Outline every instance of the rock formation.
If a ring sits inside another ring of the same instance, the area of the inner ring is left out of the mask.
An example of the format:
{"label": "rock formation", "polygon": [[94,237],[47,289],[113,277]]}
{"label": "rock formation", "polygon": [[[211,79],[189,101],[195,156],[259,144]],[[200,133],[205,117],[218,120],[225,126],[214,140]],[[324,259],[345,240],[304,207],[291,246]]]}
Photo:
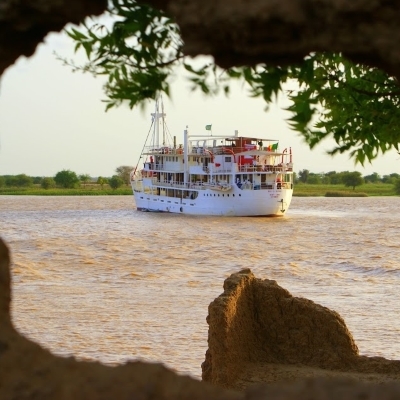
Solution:
{"label": "rock formation", "polygon": [[340,51],[354,61],[380,67],[395,75],[400,77],[400,55],[398,48],[400,29],[397,22],[400,17],[400,3],[394,1],[378,0],[359,0],[355,1],[337,0],[256,0],[249,1],[232,0],[146,0],[149,4],[162,8],[175,18],[181,30],[185,45],[185,53],[192,56],[201,54],[212,55],[219,66],[226,67],[244,65],[253,65],[258,63],[279,64],[296,63],[312,51]]}
{"label": "rock formation", "polygon": [[[398,51],[400,28],[397,21],[400,17],[400,4],[394,1],[378,0],[359,0],[355,1],[335,0],[254,0],[247,2],[236,0],[229,1],[219,0],[147,0],[142,2],[161,8],[174,17],[180,27],[185,44],[185,54],[195,56],[201,54],[212,55],[219,66],[252,65],[258,63],[281,64],[298,62],[311,51],[341,51],[353,60],[380,67],[397,76],[400,76],[400,55]],[[0,74],[21,55],[30,56],[49,31],[60,31],[67,22],[81,22],[85,16],[101,14],[106,9],[107,0],[42,0],[38,1],[22,0],[2,0],[0,8]]]}
{"label": "rock formation", "polygon": [[34,52],[38,43],[42,42],[44,38],[49,32],[62,30],[67,23],[80,23],[86,16],[93,15],[98,15],[104,12],[107,4],[107,0],[21,0],[17,1],[13,0],[1,0],[0,9],[0,74],[20,56],[31,56]]}
{"label": "rock formation", "polygon": [[228,277],[224,283],[224,292],[210,304],[207,320],[209,327],[208,348],[202,368],[202,380],[227,388],[243,389],[254,383],[288,381],[311,376],[352,377],[358,380],[381,382],[400,378],[400,361],[391,361],[380,358],[369,358],[358,355],[358,349],[342,318],[335,312],[306,299],[294,297],[274,281],[257,279],[248,268]]}

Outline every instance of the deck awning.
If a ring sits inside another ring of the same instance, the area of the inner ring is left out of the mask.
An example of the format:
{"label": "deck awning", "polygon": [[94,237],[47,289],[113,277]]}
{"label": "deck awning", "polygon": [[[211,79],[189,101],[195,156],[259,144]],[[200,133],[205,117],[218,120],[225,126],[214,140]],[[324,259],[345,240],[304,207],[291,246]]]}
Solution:
{"label": "deck awning", "polygon": [[281,153],[273,151],[255,150],[247,150],[249,151],[238,152],[240,153],[235,153],[235,156],[259,156],[263,155],[268,156],[281,156],[288,153]]}

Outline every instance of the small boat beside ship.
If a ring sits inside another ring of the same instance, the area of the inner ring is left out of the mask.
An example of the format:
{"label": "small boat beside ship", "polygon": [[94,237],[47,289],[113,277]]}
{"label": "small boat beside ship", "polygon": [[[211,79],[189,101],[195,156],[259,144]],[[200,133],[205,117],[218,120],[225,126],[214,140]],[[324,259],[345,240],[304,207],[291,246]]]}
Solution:
{"label": "small boat beside ship", "polygon": [[[204,135],[191,135],[188,129],[184,130],[183,143],[177,144],[176,136],[171,136],[166,125],[162,102],[158,99],[152,118],[151,134],[144,146],[138,163],[131,175],[131,184],[137,210],[178,213],[196,215],[241,216],[283,216],[289,208],[293,191],[293,168],[291,148],[280,151],[278,140],[249,136],[240,136],[237,130],[230,136],[213,135],[211,132]],[[211,129],[209,124],[206,129]]]}

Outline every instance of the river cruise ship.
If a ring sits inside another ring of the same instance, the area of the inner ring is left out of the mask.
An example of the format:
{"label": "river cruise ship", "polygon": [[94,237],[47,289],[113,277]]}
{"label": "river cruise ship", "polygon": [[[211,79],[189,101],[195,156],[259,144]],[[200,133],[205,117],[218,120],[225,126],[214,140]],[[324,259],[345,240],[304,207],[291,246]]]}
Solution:
{"label": "river cruise ship", "polygon": [[137,165],[131,175],[131,183],[137,210],[144,211],[166,212],[196,215],[229,216],[283,216],[290,206],[293,190],[293,165],[291,147],[280,150],[278,140],[252,136],[241,136],[237,130],[230,136],[212,135],[211,125],[206,125],[205,135],[191,134],[188,128],[184,130],[180,144],[175,137],[170,134],[166,125],[162,102],[158,99],[152,118],[152,126]]}

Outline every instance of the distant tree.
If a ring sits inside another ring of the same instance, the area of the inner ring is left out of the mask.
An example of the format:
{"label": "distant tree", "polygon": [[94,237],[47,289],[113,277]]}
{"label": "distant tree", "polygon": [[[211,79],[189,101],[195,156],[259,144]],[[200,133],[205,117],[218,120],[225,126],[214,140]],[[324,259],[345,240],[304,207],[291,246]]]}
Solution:
{"label": "distant tree", "polygon": [[116,172],[118,176],[122,179],[125,184],[128,185],[130,184],[130,175],[133,169],[133,167],[131,166],[121,166],[116,168]]}
{"label": "distant tree", "polygon": [[305,183],[307,182],[309,174],[310,173],[309,170],[305,169],[304,169],[300,171],[299,172],[298,178],[300,182]]}
{"label": "distant tree", "polygon": [[73,188],[78,185],[79,181],[78,177],[77,177],[76,173],[69,170],[62,170],[55,175],[54,180],[58,186],[60,186],[64,188]]}
{"label": "distant tree", "polygon": [[316,173],[312,173],[310,172],[307,179],[307,183],[312,184],[321,184],[321,175]]}
{"label": "distant tree", "polygon": [[382,182],[384,183],[395,184],[398,179],[400,179],[400,175],[396,173],[393,173],[389,175],[384,175],[382,178]]}
{"label": "distant tree", "polygon": [[396,173],[392,173],[389,175],[391,178],[400,179],[400,174]]}
{"label": "distant tree", "polygon": [[0,187],[1,187],[5,186],[6,182],[5,184],[6,181],[4,177],[5,176],[0,176]]}
{"label": "distant tree", "polygon": [[123,185],[124,185],[124,181],[120,176],[116,175],[113,175],[108,181],[109,184],[111,188],[115,190]]}
{"label": "distant tree", "polygon": [[15,176],[15,180],[16,186],[21,187],[28,187],[33,185],[33,179],[25,174],[20,174]]}
{"label": "distant tree", "polygon": [[5,183],[7,187],[13,187],[17,186],[17,180],[16,176],[8,175],[6,176],[5,177]]}
{"label": "distant tree", "polygon": [[396,184],[394,183],[398,180],[397,179],[396,177],[392,177],[389,175],[384,175],[383,177],[382,175],[381,181],[382,183],[389,184]]}
{"label": "distant tree", "polygon": [[341,184],[342,182],[342,178],[341,173],[337,173],[336,171],[331,171],[325,174],[325,176],[329,178],[329,183],[332,184]]}
{"label": "distant tree", "polygon": [[400,178],[398,178],[395,182],[395,184],[394,185],[396,194],[400,195]]}
{"label": "distant tree", "polygon": [[103,177],[99,176],[97,180],[97,184],[100,184],[102,189],[103,189],[103,185],[107,183],[108,183],[108,179]]}
{"label": "distant tree", "polygon": [[324,173],[323,173],[321,174],[320,175],[321,183],[324,184],[328,184],[332,183],[330,181],[330,177]]}
{"label": "distant tree", "polygon": [[347,172],[347,173],[343,175],[342,180],[345,186],[348,187],[352,187],[354,191],[357,185],[358,186],[362,185],[364,182],[364,180],[360,172],[356,171],[352,172]]}
{"label": "distant tree", "polygon": [[86,183],[90,181],[91,179],[90,175],[88,174],[81,174],[80,176],[79,174],[79,179],[83,184],[84,188],[86,184]]}
{"label": "distant tree", "polygon": [[36,177],[32,177],[33,183],[34,184],[41,184],[43,177],[38,177],[38,176]]}
{"label": "distant tree", "polygon": [[364,176],[364,181],[367,183],[376,183],[380,181],[381,181],[381,179],[380,175],[376,172],[375,172],[370,175]]}
{"label": "distant tree", "polygon": [[55,180],[51,177],[45,177],[41,179],[41,187],[44,189],[54,188],[56,185],[56,184]]}

